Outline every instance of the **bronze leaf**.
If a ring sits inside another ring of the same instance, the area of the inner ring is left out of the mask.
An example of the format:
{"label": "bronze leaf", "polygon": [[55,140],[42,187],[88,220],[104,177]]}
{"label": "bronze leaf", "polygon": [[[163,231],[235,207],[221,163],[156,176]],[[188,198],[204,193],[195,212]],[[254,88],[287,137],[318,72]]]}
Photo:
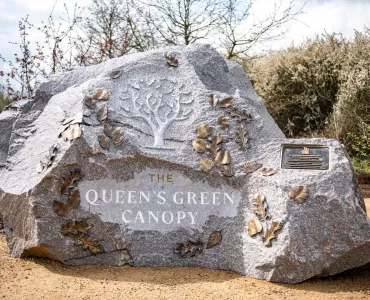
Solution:
{"label": "bronze leaf", "polygon": [[92,227],[88,225],[86,221],[84,220],[80,220],[82,221],[70,221],[65,224],[63,224],[61,230],[64,235],[71,235],[76,236],[80,234],[88,234],[88,232]]}
{"label": "bronze leaf", "polygon": [[253,205],[255,208],[253,212],[254,212],[256,216],[258,216],[261,220],[265,221],[269,216],[267,210],[267,206],[265,196],[261,195],[263,194],[258,194],[255,199],[253,203]]}
{"label": "bronze leaf", "polygon": [[223,130],[227,131],[229,128],[229,122],[227,117],[221,116],[218,119],[218,124],[222,130]]}
{"label": "bronze leaf", "polygon": [[88,237],[81,235],[77,237],[77,240],[76,245],[82,246],[82,249],[87,250],[89,250],[93,255],[103,252],[100,242],[94,242],[91,237]]}
{"label": "bronze leaf", "polygon": [[223,165],[229,164],[231,162],[231,158],[230,153],[226,150],[222,150],[218,152],[217,153],[215,159],[216,162]]}
{"label": "bronze leaf", "polygon": [[248,122],[252,120],[252,116],[251,115],[247,113],[243,110],[237,108],[234,108],[227,110],[227,113],[230,114],[231,117],[233,117],[237,118],[239,122],[244,121]]}
{"label": "bronze leaf", "polygon": [[120,77],[122,75],[122,71],[120,70],[113,70],[115,71],[111,71],[109,74],[109,77],[112,79],[116,79]]}
{"label": "bronze leaf", "polygon": [[123,129],[121,128],[117,128],[119,129],[115,129],[112,133],[112,140],[114,145],[117,146],[121,145],[123,142],[124,138]]}
{"label": "bronze leaf", "polygon": [[189,252],[191,257],[195,256],[196,252],[201,253],[203,250],[203,244],[201,240],[198,240],[195,242],[188,240],[187,242],[183,243],[178,243],[176,247],[174,252],[180,254],[181,257],[183,257]]}
{"label": "bronze leaf", "polygon": [[99,134],[98,137],[98,141],[100,146],[105,150],[109,149],[110,143],[109,138],[103,134]]}
{"label": "bronze leaf", "polygon": [[82,133],[82,131],[79,124],[77,123],[78,124],[73,124],[68,126],[68,129],[63,132],[62,135],[65,141],[69,140],[70,141],[78,138],[81,137]]}
{"label": "bronze leaf", "polygon": [[108,92],[106,90],[102,89],[96,89],[93,93],[92,99],[93,98],[95,100],[102,101],[100,100],[104,101],[108,100],[109,96]]}
{"label": "bronze leaf", "polygon": [[247,131],[241,126],[240,125],[236,134],[236,143],[239,144],[240,148],[242,149],[246,149],[248,147],[249,139],[247,135]]}
{"label": "bronze leaf", "polygon": [[220,103],[220,107],[222,108],[226,108],[233,104],[234,100],[234,97],[230,96],[231,97],[227,97],[221,100]]}
{"label": "bronze leaf", "polygon": [[68,208],[73,209],[77,208],[80,203],[80,194],[78,190],[74,190],[70,195],[67,201],[67,204]]}
{"label": "bronze leaf", "polygon": [[278,171],[272,168],[262,168],[262,169],[258,171],[258,175],[259,174],[263,176],[270,176],[275,174],[279,172]]}
{"label": "bronze leaf", "polygon": [[210,236],[207,242],[206,249],[207,249],[211,248],[220,243],[222,239],[222,235],[221,231],[214,231]]}
{"label": "bronze leaf", "polygon": [[69,194],[72,188],[76,187],[77,182],[81,177],[80,170],[78,169],[75,170],[70,172],[69,176],[66,178],[62,177],[62,181],[61,194]]}
{"label": "bronze leaf", "polygon": [[91,96],[85,95],[84,100],[84,104],[90,108],[90,109],[94,109],[96,105],[96,101],[94,100],[93,99]]}
{"label": "bronze leaf", "polygon": [[68,210],[68,207],[63,203],[59,201],[55,200],[53,202],[53,208],[56,214],[62,217],[64,217],[66,214]]}
{"label": "bronze leaf", "polygon": [[40,161],[38,169],[39,173],[44,171],[45,170],[51,165],[53,161],[57,151],[59,147],[59,145],[60,144],[56,143],[51,147],[49,148],[48,153],[44,158]]}
{"label": "bronze leaf", "polygon": [[244,164],[243,171],[248,174],[248,173],[252,173],[255,172],[255,171],[263,166],[264,165],[256,161],[251,161],[253,162],[248,162]]}
{"label": "bronze leaf", "polygon": [[276,232],[282,229],[283,226],[281,222],[273,221],[272,222],[269,229],[268,228],[262,239],[264,243],[265,246],[271,246],[271,240],[277,238],[277,236]]}
{"label": "bronze leaf", "polygon": [[179,63],[178,61],[175,57],[171,57],[167,56],[166,59],[167,64],[172,67],[178,67]]}
{"label": "bronze leaf", "polygon": [[209,173],[210,171],[214,166],[214,162],[212,160],[205,158],[201,158],[200,161],[200,169],[206,173]]}
{"label": "bronze leaf", "polygon": [[198,139],[193,140],[192,143],[193,148],[196,152],[200,153],[204,153],[207,147],[207,142],[205,140],[201,139],[198,138]]}
{"label": "bronze leaf", "polygon": [[289,197],[296,201],[297,203],[301,204],[305,202],[307,200],[308,196],[308,191],[307,187],[303,186],[294,186],[289,193]]}
{"label": "bronze leaf", "polygon": [[222,141],[221,137],[217,135],[213,136],[210,138],[211,144],[207,146],[207,147],[211,154],[211,158],[214,160],[216,158],[217,154],[220,149],[219,145]]}
{"label": "bronze leaf", "polygon": [[248,226],[248,233],[251,237],[261,232],[263,229],[262,223],[257,219],[253,219],[249,221]]}
{"label": "bronze leaf", "polygon": [[114,132],[114,127],[110,124],[108,122],[104,122],[103,129],[104,127],[103,131],[105,135],[111,138],[112,138],[113,130]]}
{"label": "bronze leaf", "polygon": [[217,164],[217,166],[219,169],[222,175],[227,176],[225,177],[230,177],[234,176],[234,172],[232,168],[228,165]]}
{"label": "bronze leaf", "polygon": [[218,103],[218,99],[217,95],[213,94],[211,94],[207,97],[209,98],[209,102],[212,108],[216,107]]}
{"label": "bronze leaf", "polygon": [[102,106],[98,111],[97,114],[97,118],[99,122],[102,122],[106,120],[108,115],[108,110],[107,105]]}
{"label": "bronze leaf", "polygon": [[201,124],[196,127],[197,137],[202,138],[206,138],[212,134],[214,129],[207,124]]}

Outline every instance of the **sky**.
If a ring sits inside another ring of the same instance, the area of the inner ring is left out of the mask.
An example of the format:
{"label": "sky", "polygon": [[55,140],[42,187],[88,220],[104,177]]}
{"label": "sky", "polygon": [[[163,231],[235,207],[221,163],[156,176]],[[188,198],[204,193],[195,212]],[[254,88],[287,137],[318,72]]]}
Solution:
{"label": "sky", "polygon": [[[350,38],[353,36],[354,30],[362,30],[366,25],[370,26],[370,0],[295,0],[297,8],[306,3],[303,9],[304,13],[298,17],[299,21],[292,22],[285,28],[289,30],[282,40],[276,41],[263,46],[263,50],[270,49],[274,50],[286,47],[293,43],[298,44],[306,38],[311,38],[318,34],[335,32],[342,33],[345,37]],[[18,21],[28,14],[31,22],[35,24],[40,24],[41,20],[46,20],[54,4],[54,0],[0,0],[0,52],[6,59],[12,59],[14,54],[17,50],[17,46],[8,43],[18,41]],[[274,3],[278,0],[255,0],[256,2],[253,7],[253,13],[255,18],[262,18],[272,10]],[[62,13],[64,2],[71,10],[76,0],[60,0],[54,11],[56,16]],[[41,39],[41,35],[32,33],[29,37],[31,41],[36,41]],[[78,0],[78,4],[83,7],[91,3],[91,0]],[[0,69],[5,68],[0,62]],[[283,2],[287,3],[291,0],[282,0]]]}

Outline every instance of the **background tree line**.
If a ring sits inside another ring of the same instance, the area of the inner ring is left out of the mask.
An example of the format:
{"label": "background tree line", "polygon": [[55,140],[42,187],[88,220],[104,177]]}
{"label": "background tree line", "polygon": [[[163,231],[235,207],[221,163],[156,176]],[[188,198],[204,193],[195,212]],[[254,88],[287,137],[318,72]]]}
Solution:
{"label": "background tree line", "polygon": [[[9,66],[10,71],[0,73],[3,88],[10,100],[32,97],[41,80],[48,75],[80,66],[86,66],[131,53],[144,51],[169,45],[186,45],[198,42],[210,42],[229,59],[245,56],[256,44],[281,37],[284,33],[283,25],[293,20],[302,13],[302,7],[294,5],[295,0],[286,1],[278,0],[265,19],[256,19],[252,13],[255,0],[138,0],[92,0],[92,4],[85,8],[81,8],[76,5],[72,10],[65,5],[65,14],[55,21],[54,7],[47,20],[40,25],[33,25],[28,16],[19,21],[20,42],[16,43],[20,50],[11,61],[7,60],[0,54],[0,59]],[[43,43],[32,44],[28,37],[30,31],[39,33],[44,39]]]}

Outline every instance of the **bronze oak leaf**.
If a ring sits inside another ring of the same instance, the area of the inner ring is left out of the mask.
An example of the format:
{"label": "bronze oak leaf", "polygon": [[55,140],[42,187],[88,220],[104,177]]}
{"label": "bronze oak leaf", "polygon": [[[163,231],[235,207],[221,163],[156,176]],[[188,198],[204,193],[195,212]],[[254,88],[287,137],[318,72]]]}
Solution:
{"label": "bronze oak leaf", "polygon": [[190,241],[188,241],[184,243],[178,243],[175,249],[175,253],[176,253],[180,254],[181,257],[183,257],[189,252],[191,257],[195,256],[196,252],[201,253],[203,250],[203,244],[201,240],[198,240],[195,242],[188,240]]}
{"label": "bronze oak leaf", "polygon": [[55,200],[53,202],[53,208],[55,212],[58,216],[64,217],[67,213],[68,209],[67,205],[59,201]]}
{"label": "bronze oak leaf", "polygon": [[271,240],[277,238],[277,236],[276,232],[282,229],[283,226],[281,222],[273,221],[272,222],[269,229],[268,228],[265,234],[262,238],[265,246],[271,246]]}
{"label": "bronze oak leaf", "polygon": [[279,172],[278,171],[272,168],[263,168],[259,170],[258,173],[259,174],[263,176],[270,176],[275,174]]}
{"label": "bronze oak leaf", "polygon": [[92,241],[92,237],[89,237],[81,235],[77,237],[76,245],[81,246],[83,250],[89,250],[93,255],[103,252],[102,246],[101,246],[100,242],[97,241],[97,242]]}
{"label": "bronze oak leaf", "polygon": [[92,228],[90,225],[89,226],[85,220],[77,221],[74,220],[74,221],[67,222],[66,224],[63,224],[61,230],[64,235],[69,235],[76,236],[80,234],[88,234],[88,231]]}
{"label": "bronze oak leaf", "polygon": [[222,130],[227,131],[229,128],[229,123],[228,118],[224,116],[220,116],[218,119],[218,124]]}
{"label": "bronze oak leaf", "polygon": [[267,210],[267,206],[265,196],[258,194],[255,199],[253,203],[253,205],[255,208],[253,212],[254,212],[256,216],[257,216],[262,220],[266,220],[269,216]]}
{"label": "bronze oak leaf", "polygon": [[67,201],[67,204],[68,208],[73,208],[71,209],[77,208],[80,203],[80,194],[78,190],[74,190],[70,195]]}
{"label": "bronze oak leaf", "polygon": [[70,190],[75,187],[77,182],[80,178],[81,174],[79,169],[77,169],[75,170],[70,172],[69,176],[65,178],[63,176],[62,181],[61,194],[69,194]]}
{"label": "bronze oak leaf", "polygon": [[262,163],[261,163],[255,161],[251,161],[253,162],[248,162],[244,164],[243,171],[248,174],[248,173],[252,173],[255,172],[255,171],[263,166]]}

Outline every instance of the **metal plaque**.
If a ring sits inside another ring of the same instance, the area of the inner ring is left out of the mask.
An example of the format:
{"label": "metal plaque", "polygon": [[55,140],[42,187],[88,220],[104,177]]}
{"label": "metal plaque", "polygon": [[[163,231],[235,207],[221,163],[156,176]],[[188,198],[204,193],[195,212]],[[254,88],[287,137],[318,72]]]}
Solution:
{"label": "metal plaque", "polygon": [[291,144],[287,145],[282,145],[281,156],[281,169],[299,169],[322,170],[330,170],[330,147],[321,145],[308,145]]}

